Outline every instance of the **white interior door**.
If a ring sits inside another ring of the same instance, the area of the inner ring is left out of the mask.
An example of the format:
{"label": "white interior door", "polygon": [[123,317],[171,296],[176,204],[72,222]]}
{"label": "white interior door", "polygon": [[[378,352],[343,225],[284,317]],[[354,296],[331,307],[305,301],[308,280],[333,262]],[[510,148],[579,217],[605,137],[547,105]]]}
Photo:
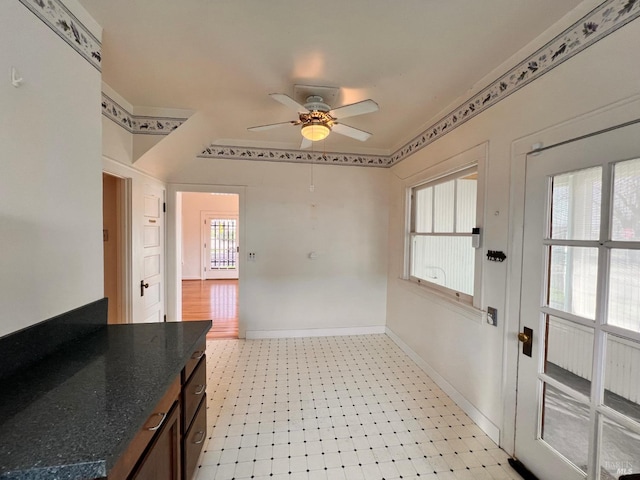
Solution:
{"label": "white interior door", "polygon": [[238,217],[226,215],[205,215],[203,222],[203,231],[204,263],[203,268],[205,275],[205,279],[238,279],[238,252],[239,248],[238,237]]}
{"label": "white interior door", "polygon": [[640,140],[640,126],[634,125],[558,147],[527,158],[520,329],[529,328],[531,356],[523,354],[528,344],[523,344],[519,358],[516,427],[516,457],[541,479],[618,479],[622,474],[640,473]]}
{"label": "white interior door", "polygon": [[165,235],[163,206],[164,202],[164,188],[152,185],[145,184],[144,191],[143,228],[142,278],[139,286],[142,299],[143,317],[145,323],[160,322],[164,320],[164,245]]}

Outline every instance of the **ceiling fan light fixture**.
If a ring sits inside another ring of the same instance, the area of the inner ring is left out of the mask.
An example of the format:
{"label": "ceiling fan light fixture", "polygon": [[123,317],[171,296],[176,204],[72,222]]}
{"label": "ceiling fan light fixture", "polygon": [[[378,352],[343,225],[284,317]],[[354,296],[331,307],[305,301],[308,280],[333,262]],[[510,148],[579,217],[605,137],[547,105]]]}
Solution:
{"label": "ceiling fan light fixture", "polygon": [[302,136],[307,139],[311,141],[317,141],[325,139],[331,131],[330,127],[323,123],[314,123],[316,122],[304,125],[301,130]]}

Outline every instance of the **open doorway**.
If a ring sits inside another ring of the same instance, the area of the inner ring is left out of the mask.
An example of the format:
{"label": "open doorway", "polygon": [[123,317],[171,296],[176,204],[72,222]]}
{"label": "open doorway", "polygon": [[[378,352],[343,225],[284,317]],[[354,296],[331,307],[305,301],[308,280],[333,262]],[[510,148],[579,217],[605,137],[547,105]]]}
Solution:
{"label": "open doorway", "polygon": [[181,235],[182,273],[181,277],[182,295],[182,321],[212,319],[213,325],[207,338],[238,338],[238,288],[240,271],[239,260],[239,194],[229,193],[181,192]]}
{"label": "open doorway", "polygon": [[128,302],[125,285],[126,281],[126,248],[125,237],[127,228],[126,219],[127,191],[128,187],[126,179],[103,172],[103,228],[104,296],[108,298],[108,324],[128,323]]}

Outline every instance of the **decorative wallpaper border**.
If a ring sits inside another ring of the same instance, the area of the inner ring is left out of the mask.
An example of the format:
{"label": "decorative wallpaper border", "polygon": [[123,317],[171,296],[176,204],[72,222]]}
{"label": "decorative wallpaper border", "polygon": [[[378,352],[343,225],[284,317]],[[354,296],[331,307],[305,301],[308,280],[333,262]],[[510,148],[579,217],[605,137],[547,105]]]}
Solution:
{"label": "decorative wallpaper border", "polygon": [[[235,147],[210,145],[198,156],[206,158],[235,158],[295,162],[389,167],[394,165],[443,136],[574,56],[640,16],[640,0],[606,0],[601,4],[534,53],[404,145],[390,156],[381,156],[340,153],[326,153],[258,148]],[[101,43],[64,5],[61,0],[18,0],[98,70],[101,71]],[[102,100],[102,113],[132,134],[168,135],[188,119],[145,116],[134,116],[103,93]]]}
{"label": "decorative wallpaper border", "polygon": [[101,47],[101,43],[73,14],[60,0],[18,0],[24,5],[85,59],[99,71],[101,71],[101,62],[102,58]]}
{"label": "decorative wallpaper border", "polygon": [[310,163],[319,164],[345,165],[377,167],[388,167],[389,156],[362,155],[360,154],[314,152],[299,150],[273,149],[261,148],[253,148],[229,146],[223,146],[211,144],[202,151],[198,156],[200,158],[214,158],[269,161],[278,162]]}
{"label": "decorative wallpaper border", "polygon": [[295,150],[280,150],[210,145],[198,156],[205,158],[235,158],[308,163],[312,162],[331,164],[391,167],[453,130],[574,56],[640,16],[640,0],[606,0],[582,18],[517,65],[421,133],[389,156],[374,156],[339,153],[313,153]]}
{"label": "decorative wallpaper border", "polygon": [[420,134],[390,156],[389,166],[394,165],[433,142],[551,70],[598,41],[640,16],[640,0],[607,0],[590,12],[577,22],[488,86]]}
{"label": "decorative wallpaper border", "polygon": [[103,91],[101,106],[102,110],[102,114],[133,134],[158,135],[167,135],[180,126],[188,119],[186,118],[161,117],[151,116],[136,116],[130,113],[107,95]]}

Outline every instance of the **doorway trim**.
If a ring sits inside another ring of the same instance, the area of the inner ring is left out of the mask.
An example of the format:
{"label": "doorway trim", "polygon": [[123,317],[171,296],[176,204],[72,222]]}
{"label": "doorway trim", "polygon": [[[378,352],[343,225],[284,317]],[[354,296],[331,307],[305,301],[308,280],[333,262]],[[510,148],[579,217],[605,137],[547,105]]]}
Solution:
{"label": "doorway trim", "polygon": [[[246,186],[242,185],[214,185],[192,184],[167,184],[167,255],[166,270],[167,292],[167,315],[169,319],[182,322],[182,269],[180,252],[182,248],[181,215],[181,199],[177,194],[190,192],[199,193],[226,193],[237,194],[239,202],[238,215],[238,223],[239,227],[238,242],[240,253],[238,257],[238,271],[246,272],[245,242],[246,242],[245,214]],[[243,290],[243,285],[246,275],[242,273],[238,278],[239,328],[239,338],[245,338]]]}
{"label": "doorway trim", "polygon": [[120,233],[119,237],[120,261],[118,284],[119,295],[121,300],[121,307],[119,311],[123,323],[132,323],[133,319],[133,304],[131,282],[132,263],[131,228],[131,215],[132,179],[115,172],[104,166],[102,173],[117,178],[121,181],[122,188],[119,194],[119,212],[118,217],[120,221],[119,226]]}
{"label": "doorway trim", "polygon": [[533,150],[567,141],[640,118],[640,95],[634,95],[548,128],[513,141],[511,147],[511,171],[510,180],[509,225],[508,234],[510,251],[508,252],[509,262],[507,277],[506,304],[506,320],[503,341],[503,377],[502,385],[503,421],[501,432],[500,446],[508,453],[513,455],[515,451],[516,407],[517,379],[519,355],[519,342],[517,338],[520,326],[520,314],[524,228],[524,221],[526,158]]}

